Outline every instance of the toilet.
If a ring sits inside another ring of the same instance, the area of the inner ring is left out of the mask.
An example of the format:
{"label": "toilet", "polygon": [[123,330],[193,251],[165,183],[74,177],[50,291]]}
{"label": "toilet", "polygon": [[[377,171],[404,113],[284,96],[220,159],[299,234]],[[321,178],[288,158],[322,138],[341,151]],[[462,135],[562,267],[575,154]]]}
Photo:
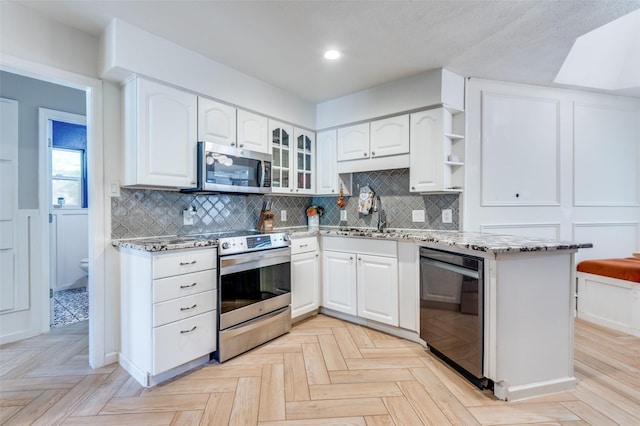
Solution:
{"label": "toilet", "polygon": [[89,264],[88,266],[89,259],[87,258],[82,258],[80,264],[80,268],[83,272],[85,276],[88,276],[88,272]]}

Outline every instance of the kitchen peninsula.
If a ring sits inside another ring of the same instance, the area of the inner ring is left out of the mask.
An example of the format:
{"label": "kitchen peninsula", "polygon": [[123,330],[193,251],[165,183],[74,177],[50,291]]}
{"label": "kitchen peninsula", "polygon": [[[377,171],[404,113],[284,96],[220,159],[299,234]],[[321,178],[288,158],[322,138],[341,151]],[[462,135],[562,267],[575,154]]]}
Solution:
{"label": "kitchen peninsula", "polygon": [[[484,375],[493,381],[495,396],[505,400],[516,400],[571,389],[577,384],[573,372],[573,333],[575,268],[573,255],[578,249],[592,246],[587,244],[501,235],[453,231],[377,230],[358,228],[334,228],[322,227],[318,233],[311,233],[302,228],[290,229],[292,240],[320,236],[320,250],[339,245],[358,243],[364,253],[378,241],[384,241],[397,247],[397,269],[400,273],[398,305],[401,317],[414,316],[407,322],[402,320],[394,327],[354,315],[345,314],[321,307],[322,312],[363,324],[403,337],[419,340],[419,309],[420,291],[418,251],[421,246],[458,253],[470,254],[484,259],[484,348],[483,367]],[[205,236],[171,236],[136,240],[113,240],[114,246],[151,252],[196,248],[216,244]]]}

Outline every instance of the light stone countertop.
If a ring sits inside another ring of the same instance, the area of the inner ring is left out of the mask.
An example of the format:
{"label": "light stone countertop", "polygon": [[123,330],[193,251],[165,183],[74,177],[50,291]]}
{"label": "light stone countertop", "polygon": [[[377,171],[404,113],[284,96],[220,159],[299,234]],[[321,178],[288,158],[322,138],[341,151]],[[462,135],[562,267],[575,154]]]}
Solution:
{"label": "light stone countertop", "polygon": [[[427,230],[402,230],[388,229],[380,232],[375,229],[357,228],[331,228],[321,227],[319,231],[309,231],[305,228],[280,229],[276,231],[289,231],[291,238],[299,238],[318,235],[325,236],[355,237],[362,238],[389,239],[393,240],[422,242],[489,253],[509,253],[566,250],[574,250],[593,247],[591,243],[581,243],[538,238],[531,238],[507,235],[474,232]],[[214,233],[203,235],[163,236],[139,239],[128,239],[112,240],[112,246],[126,248],[150,252],[217,246],[217,240]]]}

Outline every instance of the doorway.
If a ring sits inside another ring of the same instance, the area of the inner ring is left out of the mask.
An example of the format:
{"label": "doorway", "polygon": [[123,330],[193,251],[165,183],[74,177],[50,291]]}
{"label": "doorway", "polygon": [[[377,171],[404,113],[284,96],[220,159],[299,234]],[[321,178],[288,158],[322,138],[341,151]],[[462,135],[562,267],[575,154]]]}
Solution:
{"label": "doorway", "polygon": [[[88,282],[91,316],[88,323],[89,335],[89,365],[95,369],[118,360],[113,347],[113,330],[106,338],[105,311],[105,251],[109,239],[110,217],[106,209],[103,158],[103,89],[101,80],[6,55],[0,57],[0,70],[41,81],[80,90],[86,106],[88,148],[87,153],[88,174],[87,183],[89,203],[92,207],[88,215],[89,265],[91,272]],[[20,283],[27,292],[30,301],[28,309],[3,314],[0,340],[4,343],[30,337],[50,331],[50,316],[46,307],[50,305],[49,277],[50,269],[49,248],[48,221],[48,207],[50,202],[46,181],[38,185],[37,193],[38,205],[17,212],[27,216],[30,231],[29,240],[20,262],[26,265]],[[41,177],[46,167],[46,155],[38,148],[37,161],[25,164],[22,170],[28,170],[36,166]],[[108,341],[109,353],[104,352]]]}
{"label": "doorway", "polygon": [[49,205],[50,267],[50,303],[48,308],[51,328],[61,327],[89,320],[88,291],[88,219],[89,207],[87,189],[88,168],[87,163],[87,137],[86,116],[40,108],[39,115],[40,135],[46,138],[40,142],[41,149],[47,149],[47,169],[46,174]]}

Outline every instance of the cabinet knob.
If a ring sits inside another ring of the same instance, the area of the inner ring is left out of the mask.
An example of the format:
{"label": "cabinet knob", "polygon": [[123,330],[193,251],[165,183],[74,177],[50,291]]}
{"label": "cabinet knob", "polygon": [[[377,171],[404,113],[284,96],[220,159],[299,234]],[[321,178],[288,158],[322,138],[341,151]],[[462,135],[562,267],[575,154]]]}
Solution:
{"label": "cabinet knob", "polygon": [[230,143],[231,146],[235,146],[236,144],[233,142]]}
{"label": "cabinet knob", "polygon": [[411,189],[414,190],[415,190],[415,186],[412,186]]}
{"label": "cabinet knob", "polygon": [[330,191],[333,193],[336,191],[333,189]]}
{"label": "cabinet knob", "polygon": [[375,152],[371,152],[372,156],[375,156]]}
{"label": "cabinet knob", "polygon": [[519,198],[520,194],[519,196],[519,193],[516,193],[515,196],[517,198]]}
{"label": "cabinet knob", "polygon": [[367,157],[367,153],[363,153],[364,157]]}
{"label": "cabinet knob", "polygon": [[293,188],[292,189],[291,187],[290,192],[293,192]]}
{"label": "cabinet knob", "polygon": [[240,144],[239,147],[242,148],[244,147],[244,144]]}
{"label": "cabinet knob", "polygon": [[353,256],[351,256],[350,255],[349,260],[353,260]]}

